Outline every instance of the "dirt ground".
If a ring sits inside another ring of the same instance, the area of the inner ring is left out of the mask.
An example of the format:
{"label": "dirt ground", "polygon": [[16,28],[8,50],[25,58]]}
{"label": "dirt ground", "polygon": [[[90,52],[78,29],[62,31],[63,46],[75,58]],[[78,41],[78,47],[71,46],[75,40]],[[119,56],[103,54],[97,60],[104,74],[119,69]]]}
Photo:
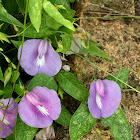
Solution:
{"label": "dirt ground", "polygon": [[[95,63],[102,68],[109,72],[113,74],[117,71],[123,69],[122,67],[124,67],[140,73],[140,18],[136,17],[131,19],[132,16],[140,16],[140,0],[124,0],[126,1],[118,0],[77,0],[72,6],[77,12],[75,17],[104,17],[99,19],[94,18],[84,19],[77,20],[77,22],[84,30],[88,31],[91,35],[91,39],[96,42],[103,46],[102,48],[110,57],[111,55],[111,60],[107,60],[110,62],[106,62],[106,59],[101,60],[97,58],[89,57],[90,61]],[[140,140],[140,94],[133,91],[129,91],[123,90],[122,93],[122,102],[126,108],[121,105],[120,106],[124,111],[129,122],[131,126],[132,138],[134,140]],[[73,55],[67,57],[68,61],[64,61],[62,65],[66,64],[70,66],[71,72],[76,73],[80,73],[77,76],[79,80],[83,82],[85,86],[89,89],[90,82],[89,79],[93,80],[92,79],[95,74],[97,78],[104,79],[107,75],[106,73],[89,65],[89,64],[77,56]],[[68,132],[68,127],[61,126],[56,124],[55,127],[56,139],[61,140],[70,140]],[[63,106],[64,104],[68,110],[73,114],[76,109],[80,103],[74,100],[68,95],[64,95],[64,99],[62,102]],[[128,84],[137,89],[140,90],[140,75],[130,71],[129,77]],[[94,129],[86,135],[79,139],[81,140],[100,140],[100,139]],[[129,18],[108,18],[111,16],[129,16]],[[105,140],[114,140],[111,137]],[[125,85],[125,89],[129,89]],[[84,75],[87,74],[88,78]],[[68,105],[71,104],[71,106]]]}

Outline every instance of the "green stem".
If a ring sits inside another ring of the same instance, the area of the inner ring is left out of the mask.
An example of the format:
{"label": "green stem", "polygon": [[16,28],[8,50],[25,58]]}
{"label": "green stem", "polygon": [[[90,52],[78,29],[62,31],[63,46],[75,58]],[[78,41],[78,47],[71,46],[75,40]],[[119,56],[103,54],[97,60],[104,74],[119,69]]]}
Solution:
{"label": "green stem", "polygon": [[[106,62],[119,67],[122,68],[126,68],[117,64],[115,64],[112,62],[111,62],[99,57],[94,57],[96,58]],[[137,72],[133,70],[127,68],[128,70],[136,74],[140,75],[140,73]]]}
{"label": "green stem", "polygon": [[8,38],[16,37],[24,33],[31,25],[31,23],[29,26],[20,33],[15,35],[9,36],[4,36]]}
{"label": "green stem", "polygon": [[[15,79],[13,84],[12,89],[11,95],[7,105],[5,111],[1,124],[0,129],[1,130],[4,119],[9,106],[11,98],[12,98],[12,94],[14,90],[14,88],[16,81],[17,75],[19,68],[20,64],[20,60],[19,60],[16,73]],[[26,7],[24,21],[24,26],[23,31],[22,42],[22,46],[21,51],[20,58],[21,60],[22,49],[23,47],[24,37],[26,26],[26,22],[28,7],[28,0],[26,0]]]}
{"label": "green stem", "polygon": [[102,17],[86,17],[74,18],[77,19],[99,19],[112,18],[140,18],[140,16],[106,16]]}
{"label": "green stem", "polygon": [[103,71],[117,80],[129,87],[135,91],[139,93],[140,93],[140,91],[139,91],[128,84],[124,82],[110,73],[105,70],[97,65],[93,63],[87,59],[82,56],[71,50],[72,52],[86,61],[92,66],[96,67],[101,70]]}

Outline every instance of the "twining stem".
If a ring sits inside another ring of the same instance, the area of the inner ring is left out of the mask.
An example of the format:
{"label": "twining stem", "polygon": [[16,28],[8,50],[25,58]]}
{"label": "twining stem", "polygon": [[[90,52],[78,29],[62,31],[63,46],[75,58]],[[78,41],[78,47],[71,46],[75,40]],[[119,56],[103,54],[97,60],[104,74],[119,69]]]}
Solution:
{"label": "twining stem", "polygon": [[127,86],[137,92],[140,93],[140,91],[134,88],[128,84],[124,82],[110,73],[105,70],[97,65],[93,63],[86,58],[82,56],[71,50],[72,52],[83,59],[88,62],[91,66],[96,67],[101,70],[103,71],[114,78]]}
{"label": "twining stem", "polygon": [[16,72],[15,79],[13,84],[10,98],[6,107],[4,115],[1,123],[0,130],[1,130],[4,119],[9,106],[11,98],[12,98],[12,94],[14,90],[14,87],[16,82],[17,74],[19,69],[21,57],[24,40],[24,36],[26,27],[26,22],[28,7],[28,0],[26,0],[26,7],[24,21],[24,25],[23,32],[22,41],[22,45],[20,57],[20,60],[19,60]]}
{"label": "twining stem", "polygon": [[7,38],[17,37],[18,36],[24,33],[31,25],[31,23],[28,27],[27,25],[27,29],[26,27],[21,33],[14,35],[8,36],[4,36]]}
{"label": "twining stem", "polygon": [[[94,57],[96,58],[106,62],[113,65],[117,66],[121,68],[125,68],[125,67],[119,65],[117,64],[113,64],[115,63],[111,62],[99,57],[97,58],[98,57]],[[127,69],[132,72],[136,74],[140,75],[140,73],[137,72],[133,70],[127,68],[125,69]]]}
{"label": "twining stem", "polygon": [[140,16],[105,16],[103,17],[85,17],[75,18],[73,18],[78,20],[79,19],[98,19],[111,18],[140,18]]}

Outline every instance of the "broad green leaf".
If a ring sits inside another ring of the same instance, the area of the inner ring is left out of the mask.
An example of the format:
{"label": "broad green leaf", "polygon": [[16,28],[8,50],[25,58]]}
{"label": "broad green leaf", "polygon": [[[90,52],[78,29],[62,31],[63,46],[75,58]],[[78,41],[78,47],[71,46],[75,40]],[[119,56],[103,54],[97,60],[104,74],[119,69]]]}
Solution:
{"label": "broad green leaf", "polygon": [[62,37],[62,41],[63,49],[63,53],[67,53],[67,51],[70,51],[72,40],[72,36],[65,34],[63,34]]}
{"label": "broad green leaf", "polygon": [[53,77],[47,76],[49,75],[44,74],[40,73],[42,74],[38,74],[34,76],[30,82],[28,87],[28,91],[31,91],[34,87],[39,86],[43,87],[44,86],[50,89],[54,89],[56,92],[58,88],[58,86],[55,81]]}
{"label": "broad green leaf", "polygon": [[46,0],[44,0],[43,5],[43,7],[46,12],[47,13],[52,17],[58,22],[61,24],[62,24],[66,27],[74,32],[75,30],[75,29],[72,23],[63,17],[60,13],[56,8],[55,6],[51,4],[52,3]]}
{"label": "broad green leaf", "polygon": [[5,139],[7,140],[33,140],[34,137],[38,129],[38,128],[31,127],[27,125],[20,119],[19,115],[18,114],[17,119],[16,126],[13,131],[14,131],[14,133],[10,135],[10,136]]}
{"label": "broad green leaf", "polygon": [[98,48],[99,45],[97,43],[90,40],[91,41],[87,42],[86,43],[87,48],[83,48],[84,53],[87,54],[91,55],[92,56],[97,56],[105,58],[110,58],[110,56],[109,56],[103,51]]}
{"label": "broad green leaf", "polygon": [[18,41],[12,40],[11,41],[18,50],[19,48],[22,43],[22,41]]}
{"label": "broad green leaf", "polygon": [[39,30],[41,23],[41,16],[42,4],[42,0],[29,0],[28,8],[29,14],[29,15],[31,22],[35,28],[38,33],[39,31]]}
{"label": "broad green leaf", "polygon": [[55,121],[60,124],[65,126],[69,126],[70,125],[70,121],[72,116],[66,108],[62,105],[61,106],[61,113],[58,119],[56,120]]}
{"label": "broad green leaf", "polygon": [[0,4],[0,20],[8,23],[11,24],[21,27],[23,27],[23,24],[20,22],[15,18],[11,15],[7,13],[6,9]]}
{"label": "broad green leaf", "polygon": [[87,101],[83,101],[72,117],[70,123],[69,131],[71,139],[72,140],[78,140],[78,138],[79,138],[87,133],[93,128],[95,124],[97,119],[92,117],[89,111]]}
{"label": "broad green leaf", "polygon": [[46,21],[46,25],[49,29],[50,28],[54,30],[58,30],[62,25],[63,24],[58,23],[54,18],[49,15],[44,11],[43,13]]}
{"label": "broad green leaf", "polygon": [[[25,37],[34,38],[38,38],[45,37],[51,35],[52,35],[56,32],[54,30],[50,29],[46,26],[46,21],[44,17],[42,17],[41,25],[40,26],[39,33],[37,32],[35,28],[31,25],[25,32]],[[27,28],[30,24],[29,22],[27,25]],[[20,32],[23,31],[22,29]]]}
{"label": "broad green leaf", "polygon": [[133,139],[131,137],[131,131],[130,124],[129,124],[127,119],[124,113],[121,109],[118,108],[116,112],[114,114],[107,118],[102,118],[101,121],[102,122],[104,126],[110,126],[111,128],[110,132],[111,134],[115,139],[116,140],[129,140]]}
{"label": "broad green leaf", "polygon": [[0,33],[0,38],[1,42],[5,41],[9,43],[10,43],[10,42],[6,36],[7,35],[1,32]]}
{"label": "broad green leaf", "polygon": [[59,72],[55,77],[62,88],[63,90],[74,98],[80,101],[82,101],[88,98],[89,94],[88,90],[86,88],[75,76],[75,75],[69,72],[63,71],[64,72]]}
{"label": "broad green leaf", "polygon": [[3,74],[0,66],[0,79],[3,83],[4,81],[4,79]]}
{"label": "broad green leaf", "polygon": [[[59,5],[63,5],[65,8],[70,9],[71,7],[70,8],[70,4],[69,0],[64,1],[66,0],[54,0],[55,2],[55,4]],[[52,0],[48,0],[50,1]]]}
{"label": "broad green leaf", "polygon": [[70,20],[68,21],[72,22],[76,19],[73,18],[76,12],[77,11],[75,11],[71,9],[67,9],[63,10],[65,9],[60,9],[59,11],[65,19]]}
{"label": "broad green leaf", "polygon": [[73,33],[73,31],[69,29],[64,26],[61,26],[58,30],[58,32],[62,33],[66,33],[70,35],[74,34]]}
{"label": "broad green leaf", "polygon": [[[122,69],[124,70],[117,71],[114,76],[121,80],[122,81],[126,83],[128,80],[129,74],[129,70],[127,69]],[[123,89],[125,85],[125,84],[122,83],[113,77],[109,75],[110,76],[106,77],[106,79],[114,81],[119,85],[121,89]]]}

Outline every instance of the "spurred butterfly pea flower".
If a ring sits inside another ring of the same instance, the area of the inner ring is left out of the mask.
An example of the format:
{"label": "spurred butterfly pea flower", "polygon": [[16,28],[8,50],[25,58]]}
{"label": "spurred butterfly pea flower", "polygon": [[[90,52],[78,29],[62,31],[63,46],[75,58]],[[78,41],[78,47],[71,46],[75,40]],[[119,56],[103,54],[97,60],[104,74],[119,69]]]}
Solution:
{"label": "spurred butterfly pea flower", "polygon": [[56,120],[59,116],[61,112],[61,105],[60,100],[56,92],[57,91],[51,90],[53,89],[49,89],[46,87],[42,87],[36,86],[32,91],[28,92],[27,92],[26,96],[22,97],[22,98],[19,104],[18,109],[19,114],[21,119],[28,125],[32,127],[42,128],[50,126],[53,122],[53,120]]}
{"label": "spurred butterfly pea flower", "polygon": [[[21,66],[25,71],[27,73],[30,75],[34,76],[35,75],[38,73],[43,73],[47,75],[52,76],[56,75],[60,70],[62,66],[62,62],[58,53],[56,53],[51,45],[49,41],[38,39],[29,39],[31,40],[26,40],[23,45],[22,53],[21,58],[20,64]],[[21,49],[22,45],[21,45],[18,51],[18,60],[20,59]]]}
{"label": "spurred butterfly pea flower", "polygon": [[120,103],[121,99],[121,90],[119,86],[116,82],[108,80],[102,80],[98,79],[97,81],[93,81],[90,85],[90,95],[88,99],[88,106],[92,116],[96,118],[100,119],[101,117],[106,118],[112,115],[117,109]]}
{"label": "spurred butterfly pea flower", "polygon": [[[8,109],[6,113],[5,118],[4,115],[5,111],[7,105],[9,100],[9,98],[5,99],[1,99],[0,102],[1,103],[4,105],[0,106],[1,110],[0,108],[0,125],[1,123],[2,123],[2,128],[1,126],[0,134],[0,138],[5,138],[9,136],[9,135],[13,133],[13,130],[11,130],[15,127],[16,123],[17,116],[18,112],[18,103],[14,102],[15,103],[11,104],[14,100],[14,98],[11,98]],[[3,119],[3,117],[4,117],[4,120]],[[2,119],[3,121],[3,124],[2,121]]]}

